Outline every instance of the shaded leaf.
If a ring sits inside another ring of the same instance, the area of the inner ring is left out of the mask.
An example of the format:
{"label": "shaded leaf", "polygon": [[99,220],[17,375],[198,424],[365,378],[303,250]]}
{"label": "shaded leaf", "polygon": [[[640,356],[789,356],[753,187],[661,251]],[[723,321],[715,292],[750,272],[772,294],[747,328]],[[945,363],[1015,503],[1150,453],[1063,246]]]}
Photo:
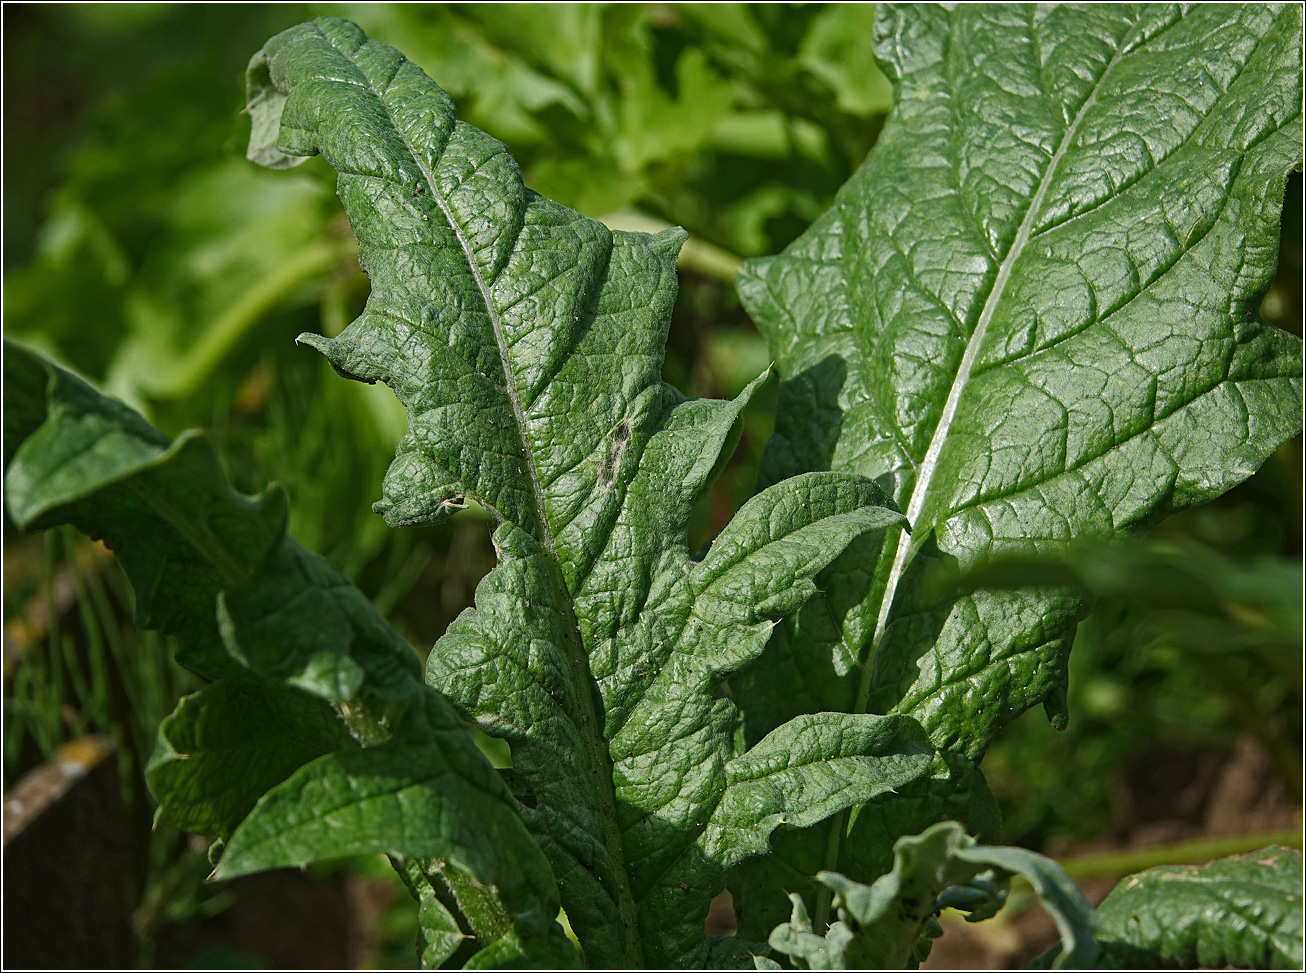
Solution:
{"label": "shaded leaf", "polygon": [[221,680],[182,700],[175,711],[160,725],[158,748],[146,768],[146,778],[153,793],[161,799],[157,819],[181,829],[227,839],[260,796],[304,764],[328,752],[349,746],[351,740],[345,727],[328,708],[298,692],[249,681]]}
{"label": "shaded leaf", "polygon": [[[403,857],[446,857],[471,870],[488,890],[483,897],[507,926],[494,941],[481,944],[526,965],[575,966],[578,957],[555,920],[559,902],[549,865],[520,821],[509,793],[445,699],[421,682],[418,657],[336,570],[284,536],[285,497],[274,489],[256,502],[234,492],[223,477],[211,444],[195,433],[170,442],[138,415],[65,371],[6,341],[6,414],[13,407],[25,435],[5,473],[5,504],[20,527],[71,523],[112,547],[137,591],[138,617],[177,639],[179,660],[219,681],[183,703],[161,729],[160,745],[148,769],[164,818],[228,835],[216,870],[221,878],[373,849]],[[409,804],[443,809],[418,822],[405,818]],[[322,827],[324,818],[350,827]]]}
{"label": "shaded leaf", "polygon": [[990,918],[1005,902],[1010,874],[1021,874],[1031,882],[1056,922],[1067,952],[1058,965],[1081,967],[1094,964],[1099,952],[1093,937],[1098,919],[1073,882],[1053,861],[1024,849],[976,844],[956,822],[943,822],[914,837],[904,837],[895,842],[893,869],[868,886],[850,880],[838,873],[820,872],[816,879],[832,891],[839,917],[823,935],[815,933],[802,898],[792,894],[793,912],[790,922],[773,930],[770,946],[813,969],[900,969],[913,967],[929,953],[929,940],[941,933],[936,917],[944,907],[966,912],[969,922]]}
{"label": "shaded leaf", "polygon": [[95,391],[81,379],[12,343],[5,341],[6,410],[41,419],[40,424],[27,429],[5,471],[5,503],[10,516],[19,527],[38,529],[67,522],[113,549],[134,585],[137,623],[185,636],[179,648],[179,662],[209,678],[237,673],[221,644],[214,607],[219,591],[253,576],[281,541],[286,517],[285,495],[274,488],[255,500],[239,495],[226,484],[212,446],[203,438],[187,432],[172,443],[126,406]]}

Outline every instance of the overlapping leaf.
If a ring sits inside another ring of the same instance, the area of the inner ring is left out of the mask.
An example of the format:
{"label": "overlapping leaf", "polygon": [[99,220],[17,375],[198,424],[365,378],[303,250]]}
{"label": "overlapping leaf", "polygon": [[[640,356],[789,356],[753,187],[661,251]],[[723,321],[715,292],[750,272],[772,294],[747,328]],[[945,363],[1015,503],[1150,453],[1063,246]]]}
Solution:
{"label": "overlapping leaf", "polygon": [[791,907],[785,893],[798,893],[813,907],[812,918],[819,930],[832,918],[830,889],[813,877],[826,868],[830,854],[830,827],[840,827],[841,865],[853,876],[878,876],[893,868],[895,842],[902,836],[915,834],[939,820],[963,822],[966,832],[986,842],[997,841],[1001,823],[998,808],[982,774],[962,755],[944,751],[937,753],[924,775],[893,791],[873,798],[833,825],[790,829],[774,835],[772,856],[745,860],[734,868],[727,879],[739,917],[738,934],[744,938],[765,941],[773,929],[790,917]]}
{"label": "overlapping leaf", "polygon": [[[719,681],[760,654],[777,620],[799,607],[816,590],[811,579],[852,540],[901,522],[901,516],[869,480],[842,473],[815,473],[778,484],[746,505],[697,563],[684,549],[688,513],[719,467],[751,388],[733,403],[686,400],[659,379],[682,233],[617,233],[526,190],[503,145],[456,119],[449,99],[421,71],[347,22],[324,18],[274,37],[251,63],[252,158],[274,165],[319,152],[339,173],[339,190],[374,287],[364,314],[335,339],[302,336],[348,376],[391,385],[410,415],[378,507],[393,525],[429,522],[473,497],[502,521],[493,537],[501,562],[477,590],[477,607],[461,616],[432,652],[427,677],[485,729],[512,744],[512,783],[527,821],[553,863],[570,921],[593,965],[701,965],[710,955],[702,920],[727,864],[762,851],[776,826],[812,821],[906,783],[924,772],[932,754],[914,721],[834,714],[818,732],[799,724],[778,728],[774,746],[801,746],[801,762],[735,753],[734,710]],[[767,792],[763,814],[723,798],[730,785]]]}
{"label": "overlapping leaf", "polygon": [[451,861],[450,868],[471,871],[505,919],[495,938],[480,941],[499,960],[566,966],[577,958],[555,920],[559,902],[549,866],[518,817],[509,794],[446,700],[421,683],[418,658],[340,573],[284,536],[285,499],[277,489],[253,500],[228,487],[209,441],[190,433],[171,443],[134,412],[23,348],[5,342],[6,446],[17,444],[5,473],[6,508],[20,527],[70,523],[113,548],[136,589],[139,621],[177,638],[179,660],[216,681],[183,702],[160,730],[160,746],[147,771],[165,820],[228,839],[217,871],[220,878],[364,851]]}
{"label": "overlapping leaf", "polygon": [[801,896],[792,894],[792,918],[772,932],[769,945],[810,969],[910,969],[929,954],[930,940],[941,933],[936,917],[946,907],[965,912],[969,921],[979,921],[995,914],[1005,902],[1010,876],[1020,874],[1031,882],[1057,925],[1064,949],[1055,965],[1092,966],[1100,955],[1094,936],[1099,920],[1075,884],[1055,862],[1023,848],[978,845],[954,822],[943,822],[918,835],[896,841],[892,869],[867,886],[834,872],[820,872],[816,878],[831,891],[840,916],[823,935],[815,932]]}
{"label": "overlapping leaf", "polygon": [[[1301,426],[1301,341],[1262,322],[1256,306],[1274,271],[1284,179],[1301,158],[1301,12],[1299,6],[882,6],[877,13],[877,55],[896,85],[896,105],[869,159],[828,211],[783,255],[746,264],[739,283],[746,306],[767,336],[786,381],[763,481],[821,468],[861,473],[877,481],[906,511],[911,531],[850,547],[816,597],[775,638],[762,662],[731,682],[753,740],[813,702],[851,712],[910,713],[925,725],[935,746],[977,757],[1005,725],[1036,702],[1063,721],[1064,664],[1080,605],[1064,589],[979,590],[959,598],[931,573],[975,566],[998,554],[1042,552],[1077,536],[1110,537],[1217,495],[1243,480]],[[853,861],[827,859],[825,866],[863,875]],[[814,674],[792,692],[796,672]]]}

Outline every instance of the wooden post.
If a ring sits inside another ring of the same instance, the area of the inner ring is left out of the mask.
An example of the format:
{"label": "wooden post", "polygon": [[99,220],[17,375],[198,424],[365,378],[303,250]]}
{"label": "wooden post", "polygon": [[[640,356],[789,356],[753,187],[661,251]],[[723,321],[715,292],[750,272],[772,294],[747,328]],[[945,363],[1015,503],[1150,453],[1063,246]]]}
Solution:
{"label": "wooden post", "polygon": [[31,771],[3,798],[4,935],[3,964],[11,968],[135,968],[137,952],[130,919],[139,897],[130,820],[122,804],[115,745],[105,737],[91,736],[62,745],[53,761]]}

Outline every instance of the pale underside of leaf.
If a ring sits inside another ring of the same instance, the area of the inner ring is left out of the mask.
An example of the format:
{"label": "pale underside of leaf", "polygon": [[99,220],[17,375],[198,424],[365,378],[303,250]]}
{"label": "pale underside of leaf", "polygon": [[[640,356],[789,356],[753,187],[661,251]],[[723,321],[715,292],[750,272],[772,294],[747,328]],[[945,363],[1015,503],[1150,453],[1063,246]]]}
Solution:
{"label": "pale underside of leaf", "polygon": [[[140,621],[178,639],[178,660],[217,681],[183,702],[161,729],[159,746],[146,771],[164,820],[228,838],[218,871],[225,876],[299,864],[364,848],[401,854],[412,850],[404,806],[436,800],[446,813],[429,816],[420,829],[420,852],[461,862],[495,890],[512,939],[510,957],[543,965],[574,966],[576,954],[554,920],[559,904],[547,862],[522,825],[509,794],[446,701],[421,682],[419,660],[364,597],[333,568],[285,537],[285,501],[279,490],[254,501],[231,490],[208,440],[189,433],[171,443],[132,411],[59,368],[6,341],[5,412],[22,419],[5,430],[18,436],[6,473],[6,501],[24,525],[70,523],[113,548],[136,590]],[[396,749],[408,780],[398,789],[375,779],[392,771]],[[342,790],[370,797],[338,808],[330,799]],[[312,829],[328,811],[339,828]],[[478,822],[472,835],[459,820]]]}
{"label": "pale underside of leaf", "polygon": [[776,928],[769,939],[772,947],[817,969],[911,969],[921,959],[920,944],[939,934],[935,917],[948,906],[966,913],[970,922],[991,917],[1005,902],[1010,875],[1023,875],[1034,887],[1048,912],[1053,916],[1065,948],[1057,966],[1092,967],[1100,955],[1094,936],[1100,924],[1076,885],[1055,862],[1025,849],[976,844],[956,822],[945,822],[895,842],[892,869],[868,886],[837,873],[821,872],[816,879],[833,892],[840,919],[822,934],[814,931],[801,897],[792,895],[793,911],[789,922]]}

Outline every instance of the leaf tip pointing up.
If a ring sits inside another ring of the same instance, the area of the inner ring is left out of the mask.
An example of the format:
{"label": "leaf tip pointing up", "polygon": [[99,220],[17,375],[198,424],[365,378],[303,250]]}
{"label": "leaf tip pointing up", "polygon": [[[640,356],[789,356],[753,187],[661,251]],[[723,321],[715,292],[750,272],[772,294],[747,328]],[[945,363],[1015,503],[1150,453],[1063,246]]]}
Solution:
{"label": "leaf tip pointing up", "polygon": [[679,226],[673,226],[651,235],[651,245],[655,252],[673,262],[678,258],[681,249],[688,238],[688,232]]}

